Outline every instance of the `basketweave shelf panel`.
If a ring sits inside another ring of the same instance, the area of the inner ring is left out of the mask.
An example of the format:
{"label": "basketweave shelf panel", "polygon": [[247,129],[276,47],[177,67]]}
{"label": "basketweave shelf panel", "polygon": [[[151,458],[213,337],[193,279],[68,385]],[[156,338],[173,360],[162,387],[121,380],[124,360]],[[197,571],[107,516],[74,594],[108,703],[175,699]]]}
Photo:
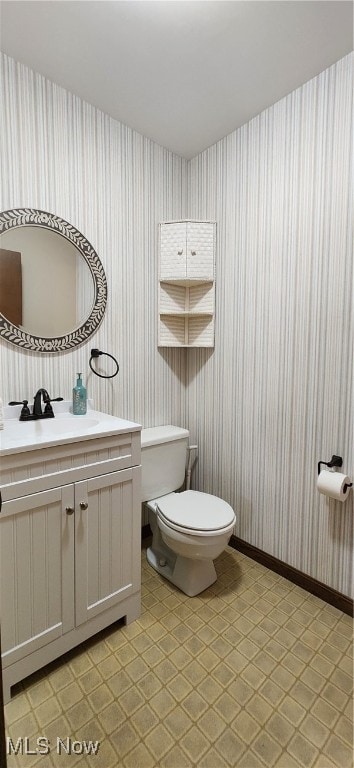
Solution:
{"label": "basketweave shelf panel", "polygon": [[195,316],[161,315],[159,326],[159,346],[180,347],[214,347],[214,325],[212,316]]}
{"label": "basketweave shelf panel", "polygon": [[165,312],[160,312],[161,317],[168,316],[172,316],[181,317],[179,316],[188,317],[212,317],[213,313],[210,311],[201,312],[195,311],[183,311],[179,312],[173,311],[163,311]]}
{"label": "basketweave shelf panel", "polygon": [[191,346],[195,347],[214,346],[215,282],[215,254],[216,224],[212,222],[190,221],[160,223],[159,302],[159,325],[158,342],[159,346],[187,347]]}
{"label": "basketweave shelf panel", "polygon": [[160,282],[159,299],[159,305],[160,313],[165,313],[168,311],[182,312],[187,311],[194,311],[214,313],[214,283],[200,283],[196,286],[173,285],[164,282]]}
{"label": "basketweave shelf panel", "polygon": [[185,287],[192,286],[196,286],[202,284],[213,283],[215,278],[211,278],[204,276],[206,277],[192,278],[174,278],[170,277],[159,281],[167,285],[180,285]]}

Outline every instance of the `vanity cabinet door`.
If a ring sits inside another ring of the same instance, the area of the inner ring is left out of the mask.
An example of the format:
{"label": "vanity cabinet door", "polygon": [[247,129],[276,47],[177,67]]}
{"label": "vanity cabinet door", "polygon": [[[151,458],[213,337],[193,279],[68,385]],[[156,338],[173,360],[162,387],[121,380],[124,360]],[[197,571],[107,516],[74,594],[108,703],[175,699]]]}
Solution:
{"label": "vanity cabinet door", "polygon": [[134,467],[80,482],[75,484],[75,556],[76,560],[75,581],[76,626],[80,625],[111,607],[117,605],[135,592],[140,591],[140,579],[141,557],[140,467]]}
{"label": "vanity cabinet door", "polygon": [[66,486],[3,502],[0,518],[0,588],[1,602],[2,662],[4,668],[48,644],[74,627],[74,596],[73,592],[74,574],[74,516],[65,509],[73,510],[73,486]]}

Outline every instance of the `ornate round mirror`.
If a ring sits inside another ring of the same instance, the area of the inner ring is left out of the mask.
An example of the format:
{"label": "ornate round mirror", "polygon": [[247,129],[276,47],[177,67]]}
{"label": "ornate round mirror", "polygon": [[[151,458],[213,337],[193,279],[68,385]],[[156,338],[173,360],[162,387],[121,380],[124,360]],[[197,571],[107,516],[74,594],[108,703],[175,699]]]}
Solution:
{"label": "ornate round mirror", "polygon": [[8,341],[26,349],[48,353],[68,350],[86,341],[97,329],[104,315],[107,299],[107,285],[104,270],[98,255],[84,236],[73,226],[58,216],[36,209],[23,208],[4,211],[0,215],[0,335]]}

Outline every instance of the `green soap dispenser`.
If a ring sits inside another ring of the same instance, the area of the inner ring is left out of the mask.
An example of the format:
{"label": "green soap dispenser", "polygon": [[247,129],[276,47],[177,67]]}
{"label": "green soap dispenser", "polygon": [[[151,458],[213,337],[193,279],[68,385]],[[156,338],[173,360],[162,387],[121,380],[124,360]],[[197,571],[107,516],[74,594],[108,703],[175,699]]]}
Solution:
{"label": "green soap dispenser", "polygon": [[77,382],[73,389],[73,415],[85,415],[87,410],[87,393],[85,388],[82,382],[82,374],[78,372],[77,377]]}

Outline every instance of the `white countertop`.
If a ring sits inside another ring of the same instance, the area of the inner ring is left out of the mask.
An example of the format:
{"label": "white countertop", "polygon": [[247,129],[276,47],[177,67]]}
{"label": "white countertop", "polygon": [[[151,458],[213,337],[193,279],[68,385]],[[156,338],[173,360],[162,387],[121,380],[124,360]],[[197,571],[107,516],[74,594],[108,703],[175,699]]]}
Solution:
{"label": "white countertop", "polygon": [[88,401],[87,414],[80,416],[74,416],[72,412],[72,405],[70,401],[51,403],[56,417],[26,421],[19,421],[21,406],[4,406],[4,429],[0,431],[0,456],[32,450],[41,449],[55,445],[77,442],[119,434],[131,432],[137,432],[141,430],[141,425],[94,410],[91,406],[92,401]]}

